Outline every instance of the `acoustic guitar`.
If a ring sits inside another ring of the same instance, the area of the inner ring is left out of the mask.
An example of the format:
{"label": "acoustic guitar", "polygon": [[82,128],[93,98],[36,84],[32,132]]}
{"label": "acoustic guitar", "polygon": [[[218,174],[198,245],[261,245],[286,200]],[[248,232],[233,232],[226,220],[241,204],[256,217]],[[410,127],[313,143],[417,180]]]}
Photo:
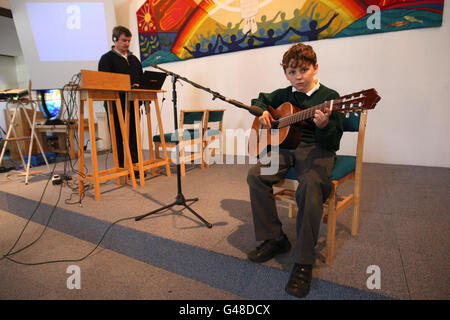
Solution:
{"label": "acoustic guitar", "polygon": [[302,123],[308,119],[313,118],[316,110],[321,110],[323,113],[327,107],[333,112],[349,113],[350,112],[373,109],[381,98],[378,94],[376,90],[372,88],[346,95],[337,98],[306,109],[301,109],[288,102],[284,103],[275,109],[268,105],[268,110],[275,120],[272,124],[272,129],[264,128],[259,121],[259,117],[255,117],[250,134],[248,146],[249,155],[254,157],[263,155],[268,149],[269,145],[278,145],[283,148],[294,149],[299,143],[302,131]]}

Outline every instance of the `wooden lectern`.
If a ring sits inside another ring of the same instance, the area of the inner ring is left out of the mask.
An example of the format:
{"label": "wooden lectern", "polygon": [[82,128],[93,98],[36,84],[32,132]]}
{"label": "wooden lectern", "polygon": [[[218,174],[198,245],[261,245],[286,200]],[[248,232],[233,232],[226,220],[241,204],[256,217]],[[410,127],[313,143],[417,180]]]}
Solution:
{"label": "wooden lectern", "polygon": [[[131,90],[130,79],[130,75],[96,71],[81,70],[81,76],[79,89],[80,93],[79,122],[78,128],[79,132],[79,194],[80,198],[84,197],[84,181],[88,181],[94,183],[95,200],[100,201],[100,182],[106,181],[112,179],[116,179],[117,184],[120,185],[120,177],[130,175],[133,188],[137,188],[129,146],[128,132],[125,125],[119,93],[120,92],[126,92]],[[112,150],[113,148],[114,167],[103,171],[99,171],[98,166],[95,131],[93,101],[107,101],[110,127]],[[93,173],[84,175],[84,103],[86,100],[88,104],[88,112],[89,134],[91,145],[92,163]],[[118,157],[116,143],[116,138],[114,126],[113,107],[112,101],[115,101],[124,145],[125,164],[125,168],[120,168],[118,162]]]}

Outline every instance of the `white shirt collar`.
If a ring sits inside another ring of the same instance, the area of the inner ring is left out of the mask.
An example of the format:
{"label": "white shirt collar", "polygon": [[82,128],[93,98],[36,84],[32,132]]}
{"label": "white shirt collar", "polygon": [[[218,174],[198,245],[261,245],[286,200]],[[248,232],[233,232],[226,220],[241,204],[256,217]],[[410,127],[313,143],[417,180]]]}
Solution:
{"label": "white shirt collar", "polygon": [[114,47],[113,46],[113,50],[119,55],[123,57],[127,60],[128,60],[128,57],[130,53],[129,50],[126,54],[122,54]]}
{"label": "white shirt collar", "polygon": [[[314,92],[318,90],[320,86],[320,80],[317,78],[315,78],[316,83],[314,87],[311,90],[304,94],[308,95],[306,96],[311,96]],[[292,87],[292,92],[294,92],[299,91],[294,87]]]}

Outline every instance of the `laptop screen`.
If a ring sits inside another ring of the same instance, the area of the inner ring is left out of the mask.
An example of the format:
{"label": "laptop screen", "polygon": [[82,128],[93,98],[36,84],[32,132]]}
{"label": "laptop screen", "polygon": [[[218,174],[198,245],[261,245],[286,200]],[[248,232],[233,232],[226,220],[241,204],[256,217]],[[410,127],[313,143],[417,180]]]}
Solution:
{"label": "laptop screen", "polygon": [[144,89],[159,90],[161,89],[164,82],[166,78],[167,74],[162,72],[149,71],[145,71],[143,75],[143,80],[140,86],[140,88]]}

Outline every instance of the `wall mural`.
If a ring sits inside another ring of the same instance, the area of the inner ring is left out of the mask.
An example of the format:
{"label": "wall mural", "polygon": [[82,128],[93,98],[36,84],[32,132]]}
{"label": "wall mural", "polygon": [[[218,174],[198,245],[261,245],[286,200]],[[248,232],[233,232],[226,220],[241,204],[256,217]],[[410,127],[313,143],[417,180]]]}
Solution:
{"label": "wall mural", "polygon": [[344,37],[375,33],[397,31],[409,29],[441,26],[443,13],[444,1],[384,0],[261,0],[145,0],[137,12],[137,17],[141,60],[144,67],[149,65],[183,60],[236,51],[290,43],[314,41],[319,39]]}

